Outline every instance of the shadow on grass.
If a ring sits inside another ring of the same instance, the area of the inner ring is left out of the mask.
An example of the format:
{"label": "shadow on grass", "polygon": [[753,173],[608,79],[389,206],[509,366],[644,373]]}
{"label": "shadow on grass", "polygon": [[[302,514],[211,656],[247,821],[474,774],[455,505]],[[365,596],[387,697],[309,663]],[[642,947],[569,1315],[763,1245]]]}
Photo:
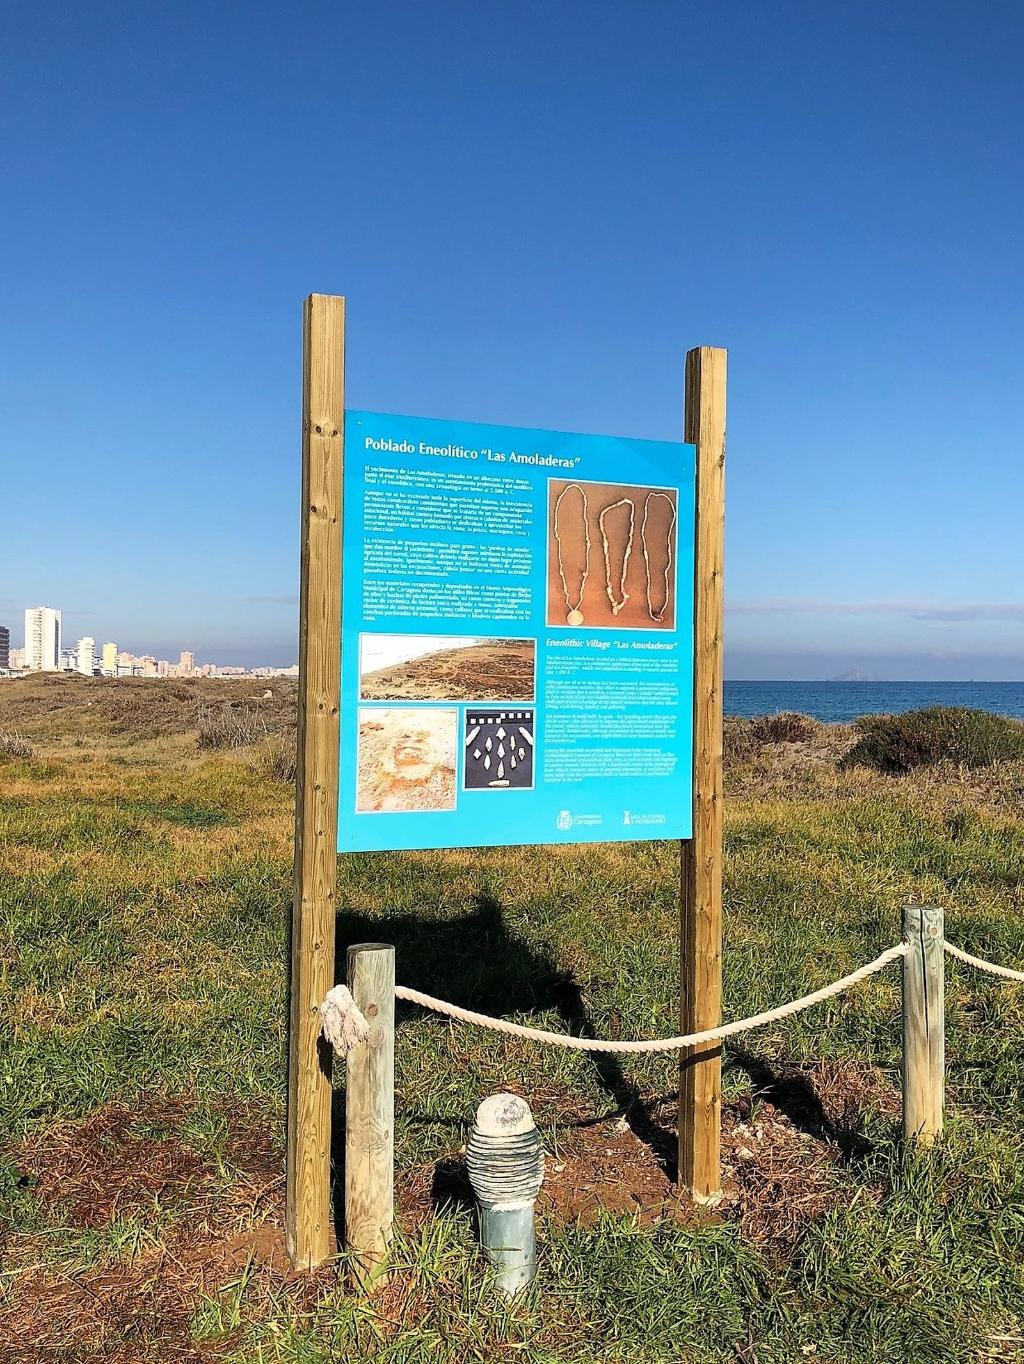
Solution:
{"label": "shadow on grass", "polygon": [[862,1131],[860,1114],[852,1113],[840,1120],[831,1117],[826,1110],[811,1078],[796,1067],[772,1063],[736,1045],[729,1045],[729,1065],[746,1073],[754,1089],[754,1098],[765,1100],[788,1118],[797,1129],[819,1140],[825,1140],[835,1145],[847,1161],[853,1163],[864,1157],[874,1148]]}
{"label": "shadow on grass", "polygon": [[[401,984],[427,992],[458,1005],[497,1017],[556,1009],[569,1033],[588,1038],[597,1037],[575,978],[545,953],[529,947],[508,930],[500,903],[484,892],[476,897],[474,914],[456,919],[366,915],[341,912],[337,918],[335,980],[345,981],[347,947],[365,941],[385,942],[395,946],[397,975]],[[660,1125],[615,1056],[596,1052],[591,1059],[600,1083],[639,1140],[648,1145],[671,1180],[675,1178],[677,1159],[676,1133]],[[473,1202],[461,1161],[440,1161],[434,1174],[434,1205]],[[344,1094],[336,1089],[333,1154],[337,1185],[343,1185],[344,1140]],[[396,1028],[419,1013],[417,1007],[398,1001]],[[335,1188],[336,1212],[340,1212],[341,1188]]]}
{"label": "shadow on grass", "polygon": [[[509,931],[500,902],[485,893],[476,896],[474,914],[456,919],[340,913],[337,920],[335,980],[346,980],[348,946],[369,940],[395,946],[397,977],[402,984],[428,992],[457,1005],[497,1017],[556,1009],[568,1033],[592,1039],[597,1035],[576,979],[543,951],[530,947]],[[792,1066],[779,1065],[731,1042],[723,1063],[746,1073],[757,1097],[767,1101],[799,1130],[835,1145],[847,1161],[854,1162],[869,1154],[873,1145],[861,1132],[857,1116],[836,1120],[826,1110],[811,1078]],[[637,1138],[649,1147],[670,1181],[678,1178],[677,1132],[657,1119],[674,1094],[645,1099],[614,1054],[590,1053],[595,1074],[614,1105],[613,1111],[575,1124],[584,1127],[622,1115]],[[433,1206],[472,1208],[474,1201],[462,1158],[448,1155],[435,1164],[431,1193]],[[335,1227],[343,1227],[345,1098],[343,1086],[334,1087],[332,1160],[335,1174],[333,1196]],[[399,1001],[395,1012],[397,1029],[420,1013],[418,1007]],[[425,1114],[412,1117],[460,1128],[465,1120]],[[668,1115],[674,1125],[674,1103]]]}

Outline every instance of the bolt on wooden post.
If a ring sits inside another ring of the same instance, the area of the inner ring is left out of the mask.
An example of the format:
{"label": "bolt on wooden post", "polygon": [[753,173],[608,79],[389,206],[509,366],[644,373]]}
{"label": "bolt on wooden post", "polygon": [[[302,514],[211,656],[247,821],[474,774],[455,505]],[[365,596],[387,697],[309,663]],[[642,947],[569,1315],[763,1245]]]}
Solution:
{"label": "bolt on wooden post", "polygon": [[[681,847],[680,946],[680,1027],[683,1034],[711,1029],[721,1022],[722,979],[723,659],[724,489],[727,351],[721,348],[701,347],[687,352],[685,376],[685,440],[696,445],[696,500],[694,589],[693,834]],[[681,1052],[678,1119],[679,1183],[700,1201],[715,1201],[720,1193],[721,1045],[715,1043]]]}
{"label": "bolt on wooden post", "polygon": [[937,906],[905,906],[903,913],[903,936],[910,949],[903,961],[903,1139],[927,1145],[942,1135],[944,1098],[944,910]]}
{"label": "bolt on wooden post", "polygon": [[319,1036],[319,1005],[332,985],[334,972],[339,740],[342,474],[344,403],[344,298],[313,294],[305,300],[303,318],[302,472],[299,658],[294,872],[290,946],[286,1203],[286,1238],[292,1262],[299,1268],[313,1268],[336,1252],[330,1221],[332,1055]]}
{"label": "bolt on wooden post", "polygon": [[370,1026],[367,1039],[350,1050],[346,1065],[345,1245],[356,1256],[357,1278],[376,1287],[386,1280],[386,1260],[392,1237],[394,1212],[394,1069],[395,951],[391,945],[369,943],[350,946],[347,957],[349,988],[355,1003]]}

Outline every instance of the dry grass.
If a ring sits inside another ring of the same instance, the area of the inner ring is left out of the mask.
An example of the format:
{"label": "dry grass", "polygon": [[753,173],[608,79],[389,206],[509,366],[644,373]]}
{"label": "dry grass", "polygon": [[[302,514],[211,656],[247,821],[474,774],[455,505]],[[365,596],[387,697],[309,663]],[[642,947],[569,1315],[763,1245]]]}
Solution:
{"label": "dry grass", "polygon": [[33,756],[34,748],[30,741],[18,732],[10,731],[8,732],[0,732],[0,762],[21,759],[28,759]]}
{"label": "dry grass", "polygon": [[219,704],[200,704],[196,724],[198,747],[208,749],[229,748],[242,748],[256,743],[268,736],[267,722],[258,702],[235,705],[223,702]]}
{"label": "dry grass", "polygon": [[297,759],[295,734],[269,735],[253,754],[253,763],[258,773],[268,781],[291,785],[295,783]]}
{"label": "dry grass", "polygon": [[197,679],[89,678],[70,673],[30,675],[22,678],[0,679],[0,732],[14,727],[31,738],[51,742],[108,739],[131,742],[194,732],[200,708],[235,707],[250,708],[258,704],[269,731],[276,732],[294,728],[297,688],[290,679]]}
{"label": "dry grass", "polygon": [[[236,1364],[464,1364],[515,1359],[523,1364],[695,1364],[818,1358],[834,1364],[966,1364],[1022,1357],[1024,1192],[1021,1182],[1024,991],[950,966],[947,979],[948,1137],[942,1148],[918,1162],[898,1148],[899,987],[896,973],[726,1050],[723,1140],[727,1198],[711,1215],[678,1200],[670,1179],[677,1065],[671,1057],[588,1058],[399,1010],[396,1133],[402,1226],[392,1284],[373,1306],[345,1286],[343,1261],[311,1281],[291,1276],[281,1254],[285,939],[290,891],[292,800],[269,739],[242,750],[197,748],[194,692],[172,703],[147,681],[124,734],[111,692],[97,712],[89,682],[70,679],[63,717],[52,684],[26,691],[24,716],[0,686],[4,725],[46,735],[42,761],[5,766],[0,810],[0,989],[11,1002],[0,1018],[0,1234],[6,1238],[0,1293],[2,1364],[174,1364],[221,1359]],[[853,732],[825,726],[798,740],[759,740],[727,769],[725,1014],[737,1018],[806,991],[856,966],[893,941],[905,900],[947,903],[951,938],[991,958],[1019,965],[1024,898],[1023,763],[967,771],[944,763],[902,778],[839,764]],[[348,856],[339,860],[339,972],[350,941],[394,941],[402,981],[492,1013],[614,1038],[668,1034],[677,1028],[678,851],[649,843]],[[541,1280],[537,1293],[509,1308],[488,1294],[474,1247],[461,1148],[479,1097],[510,1086],[531,1098],[551,1160],[541,1219]]]}

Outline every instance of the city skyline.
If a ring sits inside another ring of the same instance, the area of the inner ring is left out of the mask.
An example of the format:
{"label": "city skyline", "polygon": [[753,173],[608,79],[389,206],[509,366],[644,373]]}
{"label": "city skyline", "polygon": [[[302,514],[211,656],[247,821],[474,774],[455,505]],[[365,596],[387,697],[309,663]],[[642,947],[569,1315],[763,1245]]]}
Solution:
{"label": "city skyline", "polygon": [[[764,652],[756,654],[756,665],[726,648],[726,680],[738,682],[760,680],[844,680],[848,674],[881,681],[1018,681],[1024,676],[1017,653],[963,654],[947,647],[910,663],[899,651],[850,647],[829,652],[793,650],[773,656],[766,636]],[[153,662],[158,676],[296,672],[297,647],[273,650],[194,647],[184,651],[178,643],[125,650],[116,641],[82,633],[70,648],[62,635],[58,653],[67,657],[86,639],[93,650],[98,672],[112,642],[122,663],[129,657],[140,669]],[[726,615],[750,615],[769,621],[782,611],[816,609],[840,619],[873,613],[897,622],[910,618],[934,619],[939,626],[987,616],[1014,624],[1024,620],[1024,607],[1005,603],[992,605],[932,606],[922,603],[726,603]],[[0,649],[5,628],[10,656],[18,659],[23,651],[6,621],[17,613],[0,611]],[[59,608],[24,608],[25,619],[40,609],[56,614],[59,632],[64,618],[77,616],[95,619],[97,612],[69,612]],[[177,671],[186,657],[193,661],[185,671]]]}
{"label": "city skyline", "polygon": [[[85,675],[194,676],[287,673],[297,671],[297,663],[279,664],[267,662],[240,664],[225,659],[197,661],[197,650],[176,648],[157,652],[142,649],[137,652],[120,647],[116,641],[108,638],[98,642],[95,636],[83,634],[71,645],[62,630],[64,611],[60,608],[39,606],[24,608],[23,643],[16,645],[9,627],[0,620],[0,669],[9,667],[12,671],[75,672]],[[161,655],[178,652],[177,662]]]}

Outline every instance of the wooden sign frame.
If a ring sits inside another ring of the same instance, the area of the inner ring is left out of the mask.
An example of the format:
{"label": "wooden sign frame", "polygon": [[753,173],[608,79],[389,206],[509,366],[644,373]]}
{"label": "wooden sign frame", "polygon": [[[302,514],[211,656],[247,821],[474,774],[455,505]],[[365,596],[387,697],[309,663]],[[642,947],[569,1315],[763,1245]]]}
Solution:
{"label": "wooden sign frame", "polygon": [[313,1269],[336,1252],[330,1220],[332,1053],[320,1037],[319,1005],[334,983],[335,953],[340,682],[342,472],[344,433],[345,299],[316,293],[305,300],[303,320],[302,475],[297,751],[293,898],[290,951],[286,1199],[286,1238],[293,1265]]}
{"label": "wooden sign frame", "polygon": [[[686,353],[684,439],[696,446],[694,641],[694,779],[693,838],[681,843],[680,946],[680,1027],[683,1034],[714,1028],[721,1022],[723,901],[724,482],[725,465],[727,353],[723,348],[701,347]],[[681,1053],[678,1117],[678,1181],[699,1202],[714,1202],[720,1197],[721,1045],[713,1044]]]}
{"label": "wooden sign frame", "polygon": [[[290,941],[286,1213],[287,1248],[295,1267],[313,1269],[337,1252],[331,1226],[331,1147],[332,1055],[319,1035],[319,1006],[334,982],[337,859],[344,424],[345,299],[314,293],[305,300],[303,314],[302,480],[300,617],[294,883]],[[702,346],[686,356],[684,439],[696,446],[693,839],[682,842],[680,910],[680,1020],[684,1033],[716,1026],[721,1019],[723,578],[726,351]],[[721,1047],[710,1045],[681,1056],[679,1106],[679,1181],[697,1200],[714,1201],[720,1190]]]}

